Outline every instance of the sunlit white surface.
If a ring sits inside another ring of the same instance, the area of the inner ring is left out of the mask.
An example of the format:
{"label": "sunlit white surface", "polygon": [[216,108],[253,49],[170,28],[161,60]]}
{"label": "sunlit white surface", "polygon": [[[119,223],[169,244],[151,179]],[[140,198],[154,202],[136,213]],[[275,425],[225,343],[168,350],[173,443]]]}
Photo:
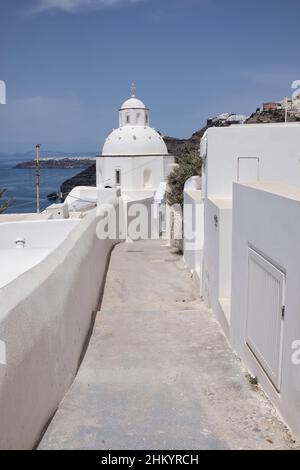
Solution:
{"label": "sunlit white surface", "polygon": [[[73,228],[78,224],[79,220],[50,220],[48,221],[37,221],[15,222],[2,223],[0,226],[0,289],[8,284],[14,279],[38,264],[63,242],[65,238],[69,235]],[[21,238],[25,240],[25,248],[16,248],[16,240]]]}

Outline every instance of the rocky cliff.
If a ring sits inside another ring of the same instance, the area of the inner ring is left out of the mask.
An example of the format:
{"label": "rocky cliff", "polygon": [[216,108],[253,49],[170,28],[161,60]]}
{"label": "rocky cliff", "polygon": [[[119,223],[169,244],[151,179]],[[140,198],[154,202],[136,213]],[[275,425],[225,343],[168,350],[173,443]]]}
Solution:
{"label": "rocky cliff", "polygon": [[62,200],[64,200],[68,194],[74,187],[79,186],[96,186],[96,163],[94,163],[76,175],[67,180],[61,185],[60,190]]}

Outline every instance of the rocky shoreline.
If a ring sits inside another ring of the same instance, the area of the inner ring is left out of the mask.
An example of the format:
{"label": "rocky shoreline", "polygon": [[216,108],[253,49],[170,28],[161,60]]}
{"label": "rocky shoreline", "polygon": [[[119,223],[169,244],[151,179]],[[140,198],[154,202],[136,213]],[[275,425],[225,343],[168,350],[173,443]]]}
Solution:
{"label": "rocky shoreline", "polygon": [[[43,169],[77,169],[75,168],[81,169],[89,167],[95,163],[95,158],[86,158],[48,158],[40,160],[40,168]],[[14,168],[23,169],[36,169],[36,160],[30,160],[24,162],[18,163]]]}

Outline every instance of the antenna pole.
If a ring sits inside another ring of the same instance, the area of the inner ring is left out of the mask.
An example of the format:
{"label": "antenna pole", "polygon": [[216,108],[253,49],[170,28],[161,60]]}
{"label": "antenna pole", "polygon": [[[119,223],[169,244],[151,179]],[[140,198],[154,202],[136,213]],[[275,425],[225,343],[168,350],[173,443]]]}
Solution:
{"label": "antenna pole", "polygon": [[39,213],[40,213],[40,166],[39,153],[41,146],[42,145],[38,144],[36,146],[36,212]]}

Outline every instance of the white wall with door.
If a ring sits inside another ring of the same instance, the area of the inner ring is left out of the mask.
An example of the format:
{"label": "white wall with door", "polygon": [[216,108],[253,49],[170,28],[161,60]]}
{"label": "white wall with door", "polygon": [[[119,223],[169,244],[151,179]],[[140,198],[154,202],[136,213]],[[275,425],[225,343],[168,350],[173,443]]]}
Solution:
{"label": "white wall with door", "polygon": [[300,248],[300,190],[281,183],[234,184],[233,191],[232,278],[230,334],[232,345],[269,396],[291,428],[300,436]]}
{"label": "white wall with door", "polygon": [[269,181],[280,181],[300,187],[300,123],[280,123],[278,124],[269,124],[233,125],[229,127],[208,129],[201,145],[201,153],[204,157],[203,176],[203,197],[220,198],[232,198],[232,182]]}
{"label": "white wall with door", "polygon": [[[204,247],[202,277],[201,281],[205,300],[214,309],[227,334],[230,321],[230,293],[232,248],[231,231],[232,182],[242,183],[277,180],[300,187],[300,123],[279,123],[279,124],[237,125],[221,128],[208,128],[201,141],[200,152],[203,162],[202,194],[204,205]],[[217,229],[214,228],[214,217],[218,220]]]}

